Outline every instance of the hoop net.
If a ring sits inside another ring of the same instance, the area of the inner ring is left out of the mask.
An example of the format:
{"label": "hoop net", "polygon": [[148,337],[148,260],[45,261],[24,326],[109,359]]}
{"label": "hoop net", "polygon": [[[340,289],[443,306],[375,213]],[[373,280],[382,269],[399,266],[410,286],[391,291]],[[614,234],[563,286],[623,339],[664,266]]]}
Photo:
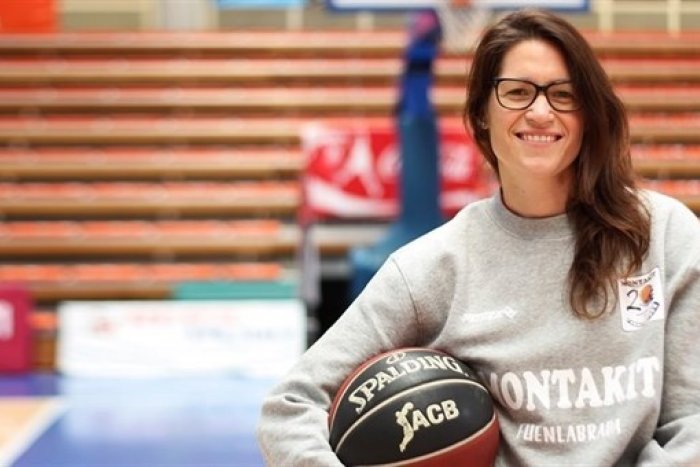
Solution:
{"label": "hoop net", "polygon": [[443,47],[449,53],[463,53],[472,50],[482,31],[491,20],[492,11],[484,5],[489,2],[476,0],[438,0],[435,10],[439,18],[443,33]]}

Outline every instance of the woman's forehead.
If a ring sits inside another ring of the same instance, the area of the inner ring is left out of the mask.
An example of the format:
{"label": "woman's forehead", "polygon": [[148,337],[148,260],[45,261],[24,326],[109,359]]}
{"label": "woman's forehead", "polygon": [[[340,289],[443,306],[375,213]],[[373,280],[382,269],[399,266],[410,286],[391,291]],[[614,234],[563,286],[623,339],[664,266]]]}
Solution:
{"label": "woman's forehead", "polygon": [[503,77],[527,79],[540,83],[569,79],[569,71],[564,57],[558,48],[546,41],[537,39],[529,39],[513,45],[503,56],[500,68],[500,75]]}

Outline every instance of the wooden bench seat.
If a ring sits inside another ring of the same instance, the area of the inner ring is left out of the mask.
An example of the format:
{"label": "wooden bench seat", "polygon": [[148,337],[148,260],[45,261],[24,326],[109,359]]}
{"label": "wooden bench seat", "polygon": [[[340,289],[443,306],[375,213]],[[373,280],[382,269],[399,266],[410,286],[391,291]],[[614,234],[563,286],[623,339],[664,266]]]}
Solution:
{"label": "wooden bench seat", "polygon": [[210,238],[220,236],[251,237],[271,235],[278,236],[282,229],[282,222],[276,219],[253,219],[251,220],[211,220],[137,221],[133,220],[117,221],[14,221],[0,223],[0,238],[8,239],[61,238],[71,238],[87,240],[92,239],[105,239],[118,237],[135,238],[195,237],[205,237]]}
{"label": "wooden bench seat", "polygon": [[652,84],[670,85],[687,83],[696,84],[700,82],[700,76],[697,72],[700,65],[697,57],[679,59],[653,60],[640,58],[610,59],[602,59],[603,66],[613,82],[618,84],[627,83]]}
{"label": "wooden bench seat", "polygon": [[251,148],[145,148],[130,148],[106,147],[101,149],[79,148],[42,148],[22,149],[0,148],[0,180],[82,180],[86,181],[105,180],[179,180],[190,179],[223,180],[251,179],[264,180],[295,177],[300,173],[304,160],[300,149],[255,147]]}
{"label": "wooden bench seat", "polygon": [[[194,179],[203,180],[274,179],[297,178],[303,170],[304,156],[301,149],[256,147],[240,148],[149,148],[145,147],[125,148],[118,147],[95,149],[79,148],[42,148],[16,149],[0,148],[0,180],[13,181],[44,181],[61,180],[84,181],[111,180],[179,180]],[[639,144],[632,147],[632,155],[636,170],[644,176],[667,177],[700,177],[700,145],[647,145]]]}
{"label": "wooden bench seat", "polygon": [[700,180],[676,180],[655,179],[651,180],[645,180],[641,186],[650,188],[676,198],[685,204],[698,215],[700,215]]}
{"label": "wooden bench seat", "polygon": [[11,146],[34,145],[57,145],[76,144],[85,145],[192,144],[259,144],[298,145],[300,127],[310,120],[289,118],[217,118],[171,117],[99,117],[78,115],[74,117],[41,118],[31,117],[0,116],[0,144]]}
{"label": "wooden bench seat", "polygon": [[[151,87],[147,88],[94,88],[46,89],[38,88],[0,89],[0,113],[26,113],[85,112],[94,113],[141,112],[212,111],[224,112],[228,115],[276,115],[313,114],[319,117],[329,115],[346,116],[354,114],[373,115],[391,115],[398,99],[397,87],[302,87],[277,87],[248,89],[242,88],[198,88],[192,89]],[[683,85],[672,87],[635,87],[627,86],[620,88],[618,92],[629,111],[689,112],[700,111],[700,87]],[[433,102],[438,111],[446,115],[457,115],[464,108],[465,90],[460,87],[438,87],[433,92]]]}
{"label": "wooden bench seat", "polygon": [[46,264],[36,263],[0,264],[0,281],[20,282],[27,286],[36,302],[40,304],[52,304],[62,300],[75,299],[164,299],[171,298],[173,286],[179,283],[190,281],[264,281],[277,280],[294,274],[289,268],[280,263],[259,261],[255,262],[203,263],[68,263]]}
{"label": "wooden bench seat", "polygon": [[682,56],[697,57],[698,51],[697,45],[700,41],[700,34],[696,32],[689,32],[678,35],[674,35],[661,31],[657,32],[649,31],[617,31],[615,32],[584,32],[585,36],[596,52],[604,58],[608,56],[649,57],[677,57]]}
{"label": "wooden bench seat", "polygon": [[[0,215],[10,220],[45,218],[50,219],[129,218],[200,218],[208,216],[276,216],[289,219],[294,217],[299,206],[299,184],[295,181],[285,182],[256,182],[232,184],[176,183],[169,184],[125,182],[116,184],[104,183],[24,183],[20,184],[0,183]],[[648,180],[670,195],[676,196],[696,211],[699,207],[696,202],[700,192],[698,180],[658,180]]]}
{"label": "wooden bench seat", "polygon": [[[48,59],[0,59],[0,85],[11,85],[118,85],[123,86],[151,84],[162,85],[210,85],[215,84],[258,86],[285,85],[307,86],[348,84],[383,85],[394,85],[402,72],[403,62],[398,58],[299,58],[294,60],[257,58],[253,59],[184,59],[176,57],[165,59],[130,58],[90,60],[76,58]],[[652,59],[651,58],[603,58],[602,63],[612,80],[619,83],[700,83],[700,64],[696,58]],[[463,57],[447,57],[437,59],[435,66],[435,75],[439,85],[461,86],[464,82],[467,63]]]}
{"label": "wooden bench seat", "polygon": [[171,218],[176,217],[237,216],[277,216],[290,217],[294,215],[299,202],[299,184],[295,181],[280,181],[258,182],[252,181],[233,183],[199,182],[169,182],[159,183],[137,182],[68,183],[0,183],[0,215],[9,219],[54,218],[79,218],[102,217],[108,218],[149,217]]}
{"label": "wooden bench seat", "polygon": [[[262,117],[249,118],[179,117],[113,117],[93,116],[39,118],[33,117],[0,116],[0,144],[12,146],[31,145],[42,145],[171,144],[277,144],[300,145],[300,133],[303,126],[319,119],[311,117],[286,118]],[[670,115],[631,115],[631,141],[638,143],[663,143],[700,144],[700,114],[683,114]],[[346,126],[359,125],[388,128],[392,126],[392,119],[382,117],[370,118],[325,117],[321,120],[330,125]],[[444,128],[463,128],[460,118],[443,118],[440,123]]]}
{"label": "wooden bench seat", "polygon": [[617,86],[616,91],[625,105],[629,112],[692,112],[700,110],[700,88],[696,85],[686,85],[678,84],[674,86],[668,85],[649,87],[651,86]]}
{"label": "wooden bench seat", "polygon": [[[269,225],[255,225],[257,221],[242,225],[214,223],[207,221],[197,223],[180,221],[167,223],[130,221],[68,222],[12,222],[6,222],[0,232],[0,255],[8,261],[32,261],[69,259],[76,261],[83,259],[139,259],[166,260],[221,259],[290,261],[295,257],[301,244],[300,229],[294,223],[278,224],[268,220]],[[323,258],[344,257],[351,248],[373,244],[386,230],[386,224],[380,222],[366,223],[356,222],[350,223],[322,223],[314,226],[313,242]],[[700,186],[697,181],[666,181],[650,180],[644,182],[643,186],[674,196],[700,215]],[[25,280],[21,274],[11,280]]]}
{"label": "wooden bench seat", "polygon": [[639,144],[633,146],[631,150],[633,163],[636,171],[641,175],[646,177],[663,179],[668,178],[700,178],[700,146],[694,145],[643,145]]}
{"label": "wooden bench seat", "polygon": [[44,56],[53,54],[68,55],[78,54],[83,55],[90,54],[98,56],[118,55],[183,56],[218,56],[222,55],[255,56],[284,56],[288,57],[332,55],[389,56],[401,51],[404,46],[406,35],[403,31],[373,31],[369,32],[347,31],[264,31],[208,32],[187,32],[181,31],[177,33],[163,32],[72,32],[38,35],[3,35],[0,39],[0,56],[27,55]]}
{"label": "wooden bench seat", "polygon": [[[310,56],[396,56],[404,49],[407,39],[407,32],[402,30],[386,31],[248,31],[227,32],[142,32],[137,34],[132,32],[72,32],[37,35],[3,35],[0,39],[0,55],[25,54],[43,55],[58,54],[64,55],[79,54],[113,55],[133,54],[150,55],[178,54],[211,55],[234,54],[242,56],[278,56],[287,57]],[[603,33],[591,32],[584,34],[598,53],[604,55],[659,56],[695,56],[700,35],[691,32],[676,36],[661,32],[632,31],[628,32]]]}
{"label": "wooden bench seat", "polygon": [[[0,224],[0,256],[7,259],[23,260],[97,258],[165,258],[169,259],[216,258],[244,258],[288,260],[295,257],[301,242],[300,229],[295,223],[284,223],[272,220],[221,221],[208,220],[198,221],[12,221]],[[370,223],[354,222],[318,224],[314,228],[314,244],[321,254],[331,257],[346,255],[351,247],[366,245],[377,239],[386,228],[383,222]]]}
{"label": "wooden bench seat", "polygon": [[700,143],[700,114],[696,113],[683,113],[667,114],[660,113],[656,114],[634,114],[630,116],[630,136],[633,143],[659,144],[663,143],[672,144],[695,144]]}
{"label": "wooden bench seat", "polygon": [[0,256],[7,258],[44,258],[113,257],[118,258],[133,257],[176,258],[191,257],[256,257],[292,257],[299,244],[298,231],[292,226],[283,226],[279,219],[217,222],[212,220],[190,221],[163,221],[157,222],[135,221],[121,221],[7,222],[0,226]]}

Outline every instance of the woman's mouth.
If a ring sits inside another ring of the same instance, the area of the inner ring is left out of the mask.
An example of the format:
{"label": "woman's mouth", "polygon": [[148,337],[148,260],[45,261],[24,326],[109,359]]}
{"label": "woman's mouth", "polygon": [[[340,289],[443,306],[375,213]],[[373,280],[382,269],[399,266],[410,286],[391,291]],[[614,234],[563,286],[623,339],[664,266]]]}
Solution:
{"label": "woman's mouth", "polygon": [[552,143],[557,141],[563,137],[558,134],[529,133],[525,132],[517,132],[516,136],[520,139],[527,142],[542,143]]}

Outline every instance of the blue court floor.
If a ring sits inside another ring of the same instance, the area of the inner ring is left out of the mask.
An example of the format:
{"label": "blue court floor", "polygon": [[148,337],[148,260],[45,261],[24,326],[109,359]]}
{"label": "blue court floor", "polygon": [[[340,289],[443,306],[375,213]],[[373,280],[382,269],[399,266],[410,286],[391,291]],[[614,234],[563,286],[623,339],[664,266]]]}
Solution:
{"label": "blue court floor", "polygon": [[20,450],[9,465],[13,467],[54,467],[147,466],[151,467],[190,466],[204,467],[227,466],[264,466],[254,435],[261,400],[274,384],[272,380],[260,380],[237,377],[195,377],[151,380],[79,379],[46,374],[17,377],[0,376],[0,401],[16,397],[55,398],[60,408],[52,418],[25,447]]}

